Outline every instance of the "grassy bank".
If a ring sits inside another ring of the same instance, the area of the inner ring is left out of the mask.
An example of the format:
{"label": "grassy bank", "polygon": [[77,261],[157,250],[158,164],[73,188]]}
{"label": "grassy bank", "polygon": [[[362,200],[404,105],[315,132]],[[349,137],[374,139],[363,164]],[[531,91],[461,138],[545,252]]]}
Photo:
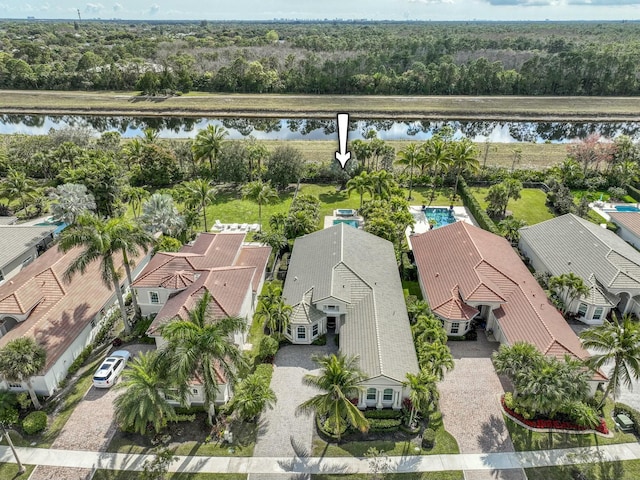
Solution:
{"label": "grassy bank", "polygon": [[0,93],[3,99],[0,113],[34,113],[152,116],[218,116],[293,117],[334,118],[337,112],[349,112],[353,118],[426,119],[493,120],[525,120],[540,121],[569,120],[592,121],[638,121],[640,117],[640,97],[535,97],[491,96],[480,97],[460,96],[374,96],[243,94],[215,94],[193,93],[178,97],[139,97],[136,92],[77,92],[55,91],[25,91],[5,90]]}

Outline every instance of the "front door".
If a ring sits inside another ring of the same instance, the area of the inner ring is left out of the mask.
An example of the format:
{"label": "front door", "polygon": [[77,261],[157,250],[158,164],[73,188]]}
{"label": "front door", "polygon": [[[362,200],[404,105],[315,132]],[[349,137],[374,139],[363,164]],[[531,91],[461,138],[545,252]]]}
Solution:
{"label": "front door", "polygon": [[327,319],[327,330],[335,331],[336,325],[336,317],[330,316],[328,316]]}

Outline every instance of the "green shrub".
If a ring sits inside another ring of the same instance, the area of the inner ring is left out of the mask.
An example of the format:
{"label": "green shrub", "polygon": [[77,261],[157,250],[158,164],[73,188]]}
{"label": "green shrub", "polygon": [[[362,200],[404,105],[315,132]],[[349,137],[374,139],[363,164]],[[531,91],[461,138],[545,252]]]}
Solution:
{"label": "green shrub", "polygon": [[436,436],[436,432],[432,429],[429,428],[424,431],[422,438],[422,448],[429,450],[433,448],[435,445]]}
{"label": "green shrub", "polygon": [[270,364],[260,364],[256,366],[254,373],[259,376],[270,380],[272,376],[273,370],[273,366]]}
{"label": "green shrub", "polygon": [[276,339],[269,336],[264,336],[260,341],[258,349],[258,357],[259,361],[263,362],[268,360],[275,356],[277,352],[279,347],[279,343]]}
{"label": "green shrub", "polygon": [[20,410],[27,410],[31,408],[32,404],[31,398],[29,394],[26,392],[21,392],[17,394],[16,394],[15,398]]}
{"label": "green shrub", "polygon": [[312,342],[312,345],[321,346],[327,345],[326,344],[326,335],[321,335]]}
{"label": "green shrub", "polygon": [[506,392],[504,395],[504,404],[508,409],[513,410],[515,407],[515,403],[512,392]]}
{"label": "green shrub", "polygon": [[464,204],[469,210],[481,228],[497,235],[500,235],[500,231],[496,225],[486,212],[485,210],[481,208],[478,202],[472,194],[469,189],[464,178],[460,178],[458,185],[458,193],[462,199]]}
{"label": "green shrub", "polygon": [[31,435],[43,431],[47,426],[47,416],[45,412],[41,411],[34,411],[29,414],[24,418],[22,423],[22,427],[26,434]]}
{"label": "green shrub", "polygon": [[6,406],[0,413],[0,423],[7,425],[14,425],[18,423],[19,419],[19,414],[17,409],[11,406]]}
{"label": "green shrub", "polygon": [[383,409],[379,410],[366,410],[364,413],[365,418],[372,419],[400,419],[402,415],[401,410]]}
{"label": "green shrub", "polygon": [[77,372],[80,367],[84,364],[93,351],[93,345],[89,345],[85,347],[75,360],[73,361],[68,370],[68,375],[72,375]]}
{"label": "green shrub", "polygon": [[625,188],[627,188],[627,192],[636,202],[640,202],[640,190],[630,185],[629,185]]}
{"label": "green shrub", "polygon": [[396,419],[391,418],[387,419],[373,418],[368,418],[370,426],[369,431],[372,432],[383,432],[396,431],[399,429],[402,422],[400,418]]}
{"label": "green shrub", "polygon": [[596,428],[600,423],[600,419],[594,408],[583,402],[577,401],[579,402],[572,402],[567,405],[566,413],[568,413],[571,419],[578,425],[590,428]]}
{"label": "green shrub", "polygon": [[439,411],[438,411],[431,413],[429,416],[429,426],[435,429],[439,428],[443,424],[442,417],[442,413]]}

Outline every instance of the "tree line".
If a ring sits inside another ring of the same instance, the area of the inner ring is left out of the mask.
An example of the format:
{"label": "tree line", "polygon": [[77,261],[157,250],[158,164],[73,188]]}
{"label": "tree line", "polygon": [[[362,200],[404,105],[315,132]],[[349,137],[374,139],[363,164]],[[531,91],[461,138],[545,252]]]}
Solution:
{"label": "tree line", "polygon": [[640,87],[638,71],[640,56],[636,40],[640,25],[634,22],[508,23],[405,22],[241,23],[42,22],[0,22],[0,88],[71,90],[138,90],[150,95],[192,91],[218,92],[338,94],[479,95],[636,95]]}

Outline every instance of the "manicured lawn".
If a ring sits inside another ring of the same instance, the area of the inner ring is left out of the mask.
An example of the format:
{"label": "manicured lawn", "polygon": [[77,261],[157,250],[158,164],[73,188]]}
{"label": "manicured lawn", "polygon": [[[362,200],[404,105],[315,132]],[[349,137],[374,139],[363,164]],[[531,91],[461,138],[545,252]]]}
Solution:
{"label": "manicured lawn", "polygon": [[[442,471],[440,472],[425,472],[403,473],[391,473],[384,475],[385,480],[464,480],[464,476],[462,471]],[[367,480],[373,477],[369,474],[353,474],[349,475],[329,474],[325,474],[321,475],[313,475],[310,477],[314,480]]]}
{"label": "manicured lawn", "polygon": [[589,480],[637,480],[640,476],[640,460],[630,460],[628,461],[611,461],[569,466],[564,466],[542,467],[525,469],[527,476],[529,480],[563,480],[577,478],[572,475],[576,470],[586,474]]}
{"label": "manicured lawn", "polygon": [[[575,189],[577,190],[571,190],[572,193],[577,202],[581,199],[583,195],[588,194],[592,198],[596,200],[602,199],[602,201],[608,202],[610,198],[609,193],[605,190],[600,190],[593,192],[586,190]],[[625,195],[621,200],[622,202],[629,203],[638,203],[629,195]]]}
{"label": "manicured lawn", "polygon": [[415,444],[410,441],[398,441],[400,442],[375,440],[369,441],[359,441],[345,442],[340,444],[332,443],[328,444],[316,436],[313,442],[313,456],[338,457],[348,456],[357,457],[364,457],[369,448],[376,448],[380,451],[384,451],[388,456],[421,455],[458,454],[459,450],[456,440],[441,425],[436,431],[436,440],[434,448],[430,450],[425,450],[420,448]]}
{"label": "manicured lawn", "polygon": [[632,434],[619,432],[615,430],[615,423],[611,416],[612,403],[609,399],[604,409],[604,414],[609,430],[614,432],[614,437],[610,438],[603,437],[593,434],[548,433],[542,433],[534,432],[524,428],[505,417],[505,421],[508,428],[516,451],[520,451],[582,447],[586,447],[611,444],[628,443],[637,441],[636,437]]}
{"label": "manicured lawn", "polygon": [[[168,480],[245,480],[248,475],[239,473],[233,474],[207,473],[189,473],[177,472],[168,474],[164,478]],[[143,472],[131,471],[97,470],[92,480],[144,480]]]}
{"label": "manicured lawn", "polygon": [[11,463],[0,463],[0,480],[27,480],[30,476],[35,467],[34,465],[24,465],[26,470],[24,474],[18,476],[18,469],[17,464]]}
{"label": "manicured lawn", "polygon": [[[507,209],[512,212],[514,217],[526,221],[528,225],[533,225],[552,218],[555,216],[548,208],[545,203],[546,201],[546,195],[542,190],[536,189],[522,189],[520,200],[515,200],[511,199],[508,204]],[[488,203],[485,198],[489,189],[488,187],[472,187],[471,189],[474,196],[478,201],[482,208],[486,208]]]}

